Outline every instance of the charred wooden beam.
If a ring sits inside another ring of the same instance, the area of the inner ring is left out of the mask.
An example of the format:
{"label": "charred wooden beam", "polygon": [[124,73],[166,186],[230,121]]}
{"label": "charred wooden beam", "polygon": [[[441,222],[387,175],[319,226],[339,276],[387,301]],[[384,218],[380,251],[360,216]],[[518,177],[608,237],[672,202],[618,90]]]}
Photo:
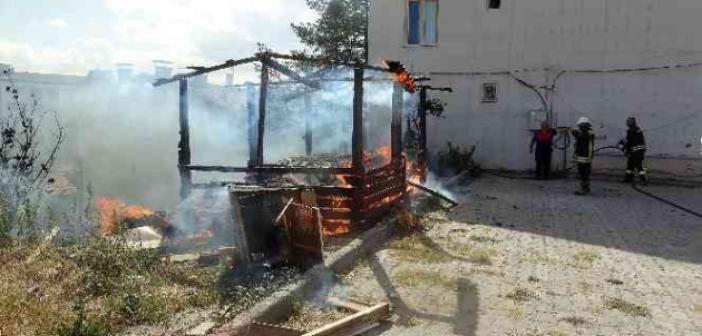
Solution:
{"label": "charred wooden beam", "polygon": [[363,140],[363,104],[364,86],[363,77],[364,69],[359,67],[354,69],[354,85],[353,106],[352,139],[352,167],[357,171],[363,171],[363,151],[364,147]]}
{"label": "charred wooden beam", "polygon": [[269,67],[300,83],[308,86],[319,90],[320,86],[319,82],[311,81],[301,76],[282,64],[281,64],[270,58],[262,58],[262,62],[263,62]]}
{"label": "charred wooden beam", "polygon": [[[356,176],[361,176],[364,172],[363,159],[364,139],[363,130],[363,106],[364,84],[363,80],[364,74],[364,70],[361,66],[354,69],[354,91],[353,100],[352,133],[352,168]],[[364,191],[362,179],[354,179],[350,182],[356,189],[353,195],[353,208],[352,217],[354,224],[358,224],[362,220],[360,210],[363,200]]]}
{"label": "charred wooden beam", "polygon": [[179,74],[174,76],[169,79],[160,79],[156,80],[152,85],[156,87],[193,77],[199,76],[207,73],[212,72],[253,62],[258,60],[258,57],[251,57],[237,60],[228,60],[222,64],[210,67],[202,67],[195,71],[185,74]]}
{"label": "charred wooden beam", "polygon": [[403,152],[402,143],[402,128],[403,106],[403,89],[399,84],[395,83],[393,87],[392,104],[391,131],[391,144],[392,158],[397,159],[401,157]]}
{"label": "charred wooden beam", "polygon": [[183,168],[190,171],[216,172],[229,173],[253,173],[276,174],[313,174],[326,173],[344,175],[351,175],[355,171],[351,168],[341,167],[306,167],[284,166],[262,166],[242,167],[220,166],[185,165]]}
{"label": "charred wooden beam", "polygon": [[265,129],[266,107],[268,88],[269,75],[267,62],[263,61],[262,60],[259,101],[258,129],[257,138],[256,165],[262,165],[264,161],[264,137]]}
{"label": "charred wooden beam", "polygon": [[185,78],[179,81],[179,112],[180,138],[178,148],[178,160],[180,179],[181,183],[180,190],[180,196],[182,200],[188,197],[191,191],[192,177],[190,170],[182,168],[191,164],[190,138],[189,135],[189,117],[188,94],[188,82]]}

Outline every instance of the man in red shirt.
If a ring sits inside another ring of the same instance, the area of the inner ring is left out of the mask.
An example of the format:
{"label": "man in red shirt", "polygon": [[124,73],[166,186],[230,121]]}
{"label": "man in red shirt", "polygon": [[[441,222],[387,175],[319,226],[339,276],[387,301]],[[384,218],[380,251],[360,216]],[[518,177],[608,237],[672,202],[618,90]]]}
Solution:
{"label": "man in red shirt", "polygon": [[541,123],[541,129],[535,132],[530,145],[530,153],[534,153],[534,147],[536,147],[535,155],[536,167],[536,180],[544,179],[548,179],[550,174],[552,150],[553,150],[553,141],[556,131],[552,128],[550,128],[548,122],[545,121]]}

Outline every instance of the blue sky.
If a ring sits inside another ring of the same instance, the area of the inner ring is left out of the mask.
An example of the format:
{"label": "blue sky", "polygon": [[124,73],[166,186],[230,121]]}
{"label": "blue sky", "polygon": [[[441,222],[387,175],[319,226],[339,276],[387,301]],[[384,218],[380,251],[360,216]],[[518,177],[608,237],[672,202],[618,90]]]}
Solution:
{"label": "blue sky", "polygon": [[110,69],[119,62],[135,63],[142,71],[150,71],[152,59],[167,60],[179,67],[190,65],[205,65],[232,58],[247,56],[256,51],[256,42],[263,42],[279,52],[301,47],[290,29],[290,22],[311,21],[315,16],[305,5],[304,0],[17,0],[0,0],[0,62],[13,64],[18,71],[72,74],[83,74],[94,68]]}

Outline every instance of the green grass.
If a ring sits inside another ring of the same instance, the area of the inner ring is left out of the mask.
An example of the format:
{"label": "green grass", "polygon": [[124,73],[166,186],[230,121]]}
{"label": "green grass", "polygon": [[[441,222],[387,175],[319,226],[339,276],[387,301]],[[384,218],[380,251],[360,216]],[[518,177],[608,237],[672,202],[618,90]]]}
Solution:
{"label": "green grass", "polygon": [[622,312],[631,316],[640,317],[647,317],[651,316],[649,309],[647,307],[635,304],[627,301],[621,298],[604,298],[604,304],[605,308],[614,310],[618,310]]}

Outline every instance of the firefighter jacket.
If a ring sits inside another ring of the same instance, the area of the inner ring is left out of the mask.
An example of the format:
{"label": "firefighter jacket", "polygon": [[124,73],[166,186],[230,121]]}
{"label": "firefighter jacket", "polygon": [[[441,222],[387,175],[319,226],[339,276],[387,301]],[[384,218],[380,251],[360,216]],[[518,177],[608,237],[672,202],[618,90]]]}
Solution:
{"label": "firefighter jacket", "polygon": [[630,127],[627,131],[626,138],[622,142],[623,147],[626,154],[629,155],[633,153],[642,152],[646,150],[645,138],[642,130],[637,126],[633,126],[635,127]]}
{"label": "firefighter jacket", "polygon": [[575,140],[574,157],[576,162],[581,163],[591,163],[594,155],[594,149],[595,135],[590,126],[582,126],[578,129],[573,129],[571,132]]}

